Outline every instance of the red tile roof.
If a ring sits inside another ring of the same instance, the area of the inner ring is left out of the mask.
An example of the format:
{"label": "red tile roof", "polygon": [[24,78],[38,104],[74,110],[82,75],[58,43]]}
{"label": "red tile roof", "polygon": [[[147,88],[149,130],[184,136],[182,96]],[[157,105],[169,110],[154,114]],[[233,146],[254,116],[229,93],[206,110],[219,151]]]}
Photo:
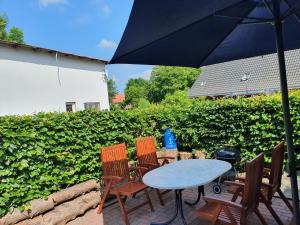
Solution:
{"label": "red tile roof", "polygon": [[112,103],[116,104],[117,103],[122,103],[125,99],[125,95],[123,94],[117,94],[113,97],[112,102]]}

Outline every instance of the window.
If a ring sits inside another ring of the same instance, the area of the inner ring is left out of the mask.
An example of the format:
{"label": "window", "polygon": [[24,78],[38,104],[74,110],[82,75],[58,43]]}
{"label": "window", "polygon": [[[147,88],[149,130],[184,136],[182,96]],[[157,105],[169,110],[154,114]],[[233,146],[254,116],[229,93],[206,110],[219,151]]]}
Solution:
{"label": "window", "polygon": [[85,103],[84,104],[84,108],[87,109],[95,109],[100,110],[100,102],[87,102]]}
{"label": "window", "polygon": [[76,103],[74,102],[66,102],[66,111],[69,112],[75,112],[76,110]]}

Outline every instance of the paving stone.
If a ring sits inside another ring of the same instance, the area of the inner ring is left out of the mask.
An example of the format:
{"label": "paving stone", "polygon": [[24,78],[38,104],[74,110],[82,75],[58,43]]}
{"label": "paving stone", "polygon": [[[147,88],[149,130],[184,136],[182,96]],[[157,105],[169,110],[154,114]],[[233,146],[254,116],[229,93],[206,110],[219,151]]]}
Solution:
{"label": "paving stone", "polygon": [[[152,222],[164,222],[174,214],[174,195],[172,191],[163,196],[166,205],[164,207],[159,204],[157,196],[154,190],[150,189],[150,196],[155,208],[155,212],[152,212],[147,205],[129,214],[129,218],[131,225],[148,225]],[[102,214],[97,214],[95,209],[90,210],[84,215],[66,224],[69,225],[125,225],[118,204],[114,204],[104,209]],[[284,224],[289,224],[292,217],[292,215],[282,200],[278,198],[273,198],[273,204],[274,210],[278,213]],[[204,224],[196,217],[195,210],[205,204],[202,200],[199,205],[191,207],[184,204],[184,214],[189,225],[199,225]],[[222,186],[223,192],[219,195],[212,193],[212,184],[205,186],[205,194],[230,200],[232,195],[226,191],[226,187]],[[269,225],[277,225],[277,223],[263,204],[260,204],[259,208],[261,212],[266,219]],[[183,190],[183,199],[193,201],[197,195],[197,189]],[[144,201],[144,197],[141,193],[136,199],[128,199],[126,202],[126,207],[131,208],[143,201]],[[248,225],[259,225],[261,224],[255,214],[251,214],[248,218]],[[171,225],[182,225],[181,220],[177,220]]]}

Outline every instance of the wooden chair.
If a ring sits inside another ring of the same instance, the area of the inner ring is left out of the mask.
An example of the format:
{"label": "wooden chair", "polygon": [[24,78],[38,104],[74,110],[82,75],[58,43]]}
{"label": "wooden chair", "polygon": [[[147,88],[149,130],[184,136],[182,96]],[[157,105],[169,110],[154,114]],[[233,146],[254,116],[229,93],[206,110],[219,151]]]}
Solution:
{"label": "wooden chair", "polygon": [[278,193],[280,197],[285,203],[292,213],[293,211],[293,207],[284,194],[281,189],[281,184],[283,171],[284,159],[284,151],[285,153],[284,141],[276,146],[275,147],[272,151],[271,160],[271,167],[270,169],[266,168],[264,170],[264,177],[268,179],[269,183],[263,183],[263,192],[267,198],[268,202],[271,203],[273,197],[276,192]]}
{"label": "wooden chair", "polygon": [[[126,148],[125,143],[107,147],[102,147],[100,155],[102,163],[103,173],[102,179],[103,179],[105,186],[105,192],[97,210],[98,215],[102,212],[105,201],[108,195],[115,195],[118,201],[126,225],[129,225],[128,213],[129,213],[147,204],[149,204],[151,211],[154,211],[152,203],[147,190],[148,187],[141,180],[143,175],[147,170],[147,168],[137,167],[129,168],[126,153]],[[146,201],[133,208],[126,211],[123,198],[131,197],[142,191],[144,192],[146,197]],[[130,175],[131,172],[135,172],[137,179],[133,179]]]}
{"label": "wooden chair", "polygon": [[263,175],[263,169],[264,157],[262,153],[254,159],[246,164],[246,178],[244,183],[226,181],[227,184],[236,186],[241,187],[244,189],[242,197],[242,201],[239,203],[213,197],[204,197],[207,203],[206,205],[205,205],[197,211],[198,216],[203,219],[210,222],[210,224],[215,224],[219,223],[226,224],[238,224],[245,225],[247,218],[250,213],[255,212],[258,217],[263,225],[267,225],[266,221],[262,216],[258,208],[259,204],[260,191]]}
{"label": "wooden chair", "polygon": [[[271,168],[264,168],[264,176],[269,182],[262,182],[262,185],[260,201],[265,204],[268,209],[277,222],[278,224],[282,225],[283,223],[280,218],[274,210],[271,205],[272,203],[272,199],[276,192],[278,193],[281,198],[285,203],[292,213],[293,211],[292,206],[281,190],[281,180],[283,171],[284,155],[285,148],[284,147],[284,141],[276,146],[272,151],[271,158]],[[234,188],[229,191],[234,193],[233,198],[232,196],[232,201],[236,201],[237,197],[240,195],[243,190],[235,189]],[[246,178],[239,177],[236,179],[243,183]]]}
{"label": "wooden chair", "polygon": [[[168,156],[161,157],[157,157],[156,151],[155,138],[152,136],[148,137],[144,137],[138,138],[136,140],[136,149],[138,164],[139,166],[148,168],[148,170],[152,170],[159,167],[169,163],[169,160],[176,159],[173,157],[166,157]],[[163,198],[162,200],[162,195],[170,191],[161,192],[157,189],[156,190],[161,205],[164,205]],[[162,164],[159,163],[159,160],[163,160]]]}

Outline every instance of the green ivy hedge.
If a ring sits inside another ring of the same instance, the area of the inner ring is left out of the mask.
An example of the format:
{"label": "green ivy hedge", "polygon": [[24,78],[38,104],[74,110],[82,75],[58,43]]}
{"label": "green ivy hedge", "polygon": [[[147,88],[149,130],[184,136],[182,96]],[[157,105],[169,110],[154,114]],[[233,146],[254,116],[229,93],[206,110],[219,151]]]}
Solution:
{"label": "green ivy hedge", "polygon": [[[101,165],[99,159],[99,147],[116,143],[126,142],[128,147],[128,155],[130,159],[134,159],[134,139],[139,136],[155,135],[160,146],[163,141],[163,132],[166,127],[170,127],[175,130],[181,150],[191,151],[195,149],[202,149],[211,155],[226,143],[237,145],[241,148],[243,160],[247,160],[260,152],[265,152],[267,162],[269,161],[270,149],[284,138],[284,134],[280,96],[276,94],[271,96],[259,96],[250,98],[226,99],[211,101],[196,100],[184,107],[176,105],[172,106],[155,105],[143,110],[137,109],[125,111],[98,112],[94,111],[85,111],[74,113],[55,113],[39,114],[32,116],[12,116],[0,117],[0,218],[11,208],[21,206],[32,199],[48,196],[49,194],[66,187],[93,178],[99,179],[101,175]],[[300,92],[293,92],[290,97],[296,142],[300,144]]]}

